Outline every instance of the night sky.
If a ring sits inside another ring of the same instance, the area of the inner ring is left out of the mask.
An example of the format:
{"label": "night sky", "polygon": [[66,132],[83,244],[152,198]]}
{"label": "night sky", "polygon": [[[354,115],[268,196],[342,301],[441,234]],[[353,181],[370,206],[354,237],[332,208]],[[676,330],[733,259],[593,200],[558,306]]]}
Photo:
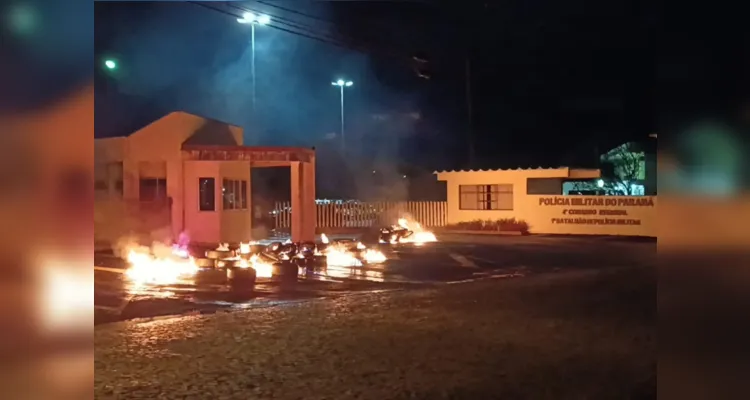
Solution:
{"label": "night sky", "polygon": [[[113,72],[97,66],[96,137],[124,135],[171,111],[182,110],[245,127],[247,144],[314,146],[334,159],[339,121],[339,93],[329,82],[343,76],[356,82],[346,92],[346,135],[349,153],[363,170],[379,163],[425,171],[467,167],[469,158],[466,82],[466,62],[470,59],[471,97],[476,156],[473,167],[595,166],[596,155],[622,142],[663,130],[663,121],[716,102],[741,82],[722,79],[718,65],[705,62],[707,51],[686,29],[688,22],[663,25],[664,14],[653,7],[634,7],[632,2],[534,1],[513,0],[502,2],[450,2],[264,2],[205,3],[208,7],[187,3],[95,3],[95,53],[98,64],[108,57],[118,59],[119,69]],[[252,120],[249,51],[250,28],[235,21],[245,10],[271,15],[272,24],[257,28],[256,43],[258,118]],[[730,49],[719,46],[710,49],[715,59],[728,56]],[[687,86],[683,82],[697,77],[712,76]],[[724,34],[713,29],[703,34],[717,38]]]}

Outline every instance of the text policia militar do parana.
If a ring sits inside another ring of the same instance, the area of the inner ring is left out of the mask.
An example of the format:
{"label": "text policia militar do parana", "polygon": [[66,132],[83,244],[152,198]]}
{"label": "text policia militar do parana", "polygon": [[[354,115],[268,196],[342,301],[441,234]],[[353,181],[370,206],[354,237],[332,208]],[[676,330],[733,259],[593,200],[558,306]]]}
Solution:
{"label": "text policia militar do parana", "polygon": [[[605,217],[623,216],[628,217],[628,209],[584,209],[562,209],[562,216],[551,218],[551,223],[556,224],[593,225],[641,225],[641,219],[623,218],[607,218]],[[555,206],[594,207],[600,206],[619,207],[654,207],[654,202],[652,197],[620,197],[616,198],[596,197],[543,197],[539,199],[539,205],[548,206]],[[606,218],[596,218],[596,216],[603,216]]]}
{"label": "text policia militar do parana", "polygon": [[654,206],[653,197],[618,197],[614,198],[596,197],[543,197],[539,199],[539,205],[550,206],[643,206],[650,207]]}

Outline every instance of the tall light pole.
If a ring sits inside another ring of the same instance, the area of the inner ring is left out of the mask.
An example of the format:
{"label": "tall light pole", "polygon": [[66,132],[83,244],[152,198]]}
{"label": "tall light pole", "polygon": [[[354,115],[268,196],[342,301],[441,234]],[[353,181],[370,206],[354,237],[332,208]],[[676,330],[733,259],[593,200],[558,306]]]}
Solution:
{"label": "tall light pole", "polygon": [[333,86],[338,86],[340,89],[340,102],[341,124],[341,138],[342,150],[346,150],[345,141],[345,130],[344,107],[344,88],[349,87],[353,85],[353,81],[347,81],[340,79],[332,83]]}
{"label": "tall light pole", "polygon": [[242,24],[251,24],[251,64],[252,86],[252,96],[253,114],[256,110],[256,79],[255,56],[255,25],[265,25],[271,22],[269,15],[258,15],[247,12],[244,13],[242,18],[238,18],[237,21]]}

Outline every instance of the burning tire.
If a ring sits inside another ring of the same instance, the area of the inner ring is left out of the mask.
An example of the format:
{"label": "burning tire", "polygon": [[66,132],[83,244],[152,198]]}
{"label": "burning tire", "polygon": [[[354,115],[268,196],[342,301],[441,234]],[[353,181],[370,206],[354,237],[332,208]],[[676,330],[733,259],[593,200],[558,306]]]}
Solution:
{"label": "burning tire", "polygon": [[198,258],[200,259],[195,259],[195,263],[197,267],[202,268],[215,268],[216,266],[216,261],[215,259],[203,258]]}
{"label": "burning tire", "polygon": [[292,263],[296,265],[299,268],[307,268],[310,262],[310,260],[306,258],[295,257],[292,261]]}
{"label": "burning tire", "polygon": [[318,256],[318,255],[314,256],[313,257],[312,264],[313,268],[317,269],[321,269],[326,267],[327,265],[327,257],[322,255]]}
{"label": "burning tire", "polygon": [[234,256],[234,252],[230,250],[210,250],[205,253],[206,258],[217,260],[221,259],[230,258]]}
{"label": "burning tire", "polygon": [[218,268],[225,268],[229,269],[231,268],[238,267],[240,262],[239,260],[218,260],[216,264]]}
{"label": "burning tire", "polygon": [[251,268],[230,267],[226,269],[226,276],[230,289],[234,292],[245,292],[253,290],[256,280],[256,270]]}
{"label": "burning tire", "polygon": [[282,246],[282,242],[273,242],[269,244],[269,245],[265,247],[263,251],[267,253],[269,253],[278,254]]}
{"label": "burning tire", "polygon": [[273,275],[278,277],[280,281],[285,282],[296,282],[298,275],[298,267],[295,263],[289,262],[282,262],[273,264]]}
{"label": "burning tire", "polygon": [[410,230],[398,227],[382,228],[381,230],[379,240],[382,243],[398,243],[407,238],[413,235],[414,232]]}
{"label": "burning tire", "polygon": [[196,285],[217,284],[222,284],[226,283],[227,278],[226,273],[222,270],[211,267],[209,268],[201,268],[195,273],[194,281]]}

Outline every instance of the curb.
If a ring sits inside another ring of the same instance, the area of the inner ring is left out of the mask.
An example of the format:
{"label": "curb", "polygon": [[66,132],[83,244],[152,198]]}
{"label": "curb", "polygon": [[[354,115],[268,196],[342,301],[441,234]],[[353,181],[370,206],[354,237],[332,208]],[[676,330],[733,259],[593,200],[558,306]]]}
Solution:
{"label": "curb", "polygon": [[442,234],[457,234],[480,235],[484,235],[507,236],[522,236],[525,234],[520,231],[497,231],[475,230],[439,230],[435,233]]}

